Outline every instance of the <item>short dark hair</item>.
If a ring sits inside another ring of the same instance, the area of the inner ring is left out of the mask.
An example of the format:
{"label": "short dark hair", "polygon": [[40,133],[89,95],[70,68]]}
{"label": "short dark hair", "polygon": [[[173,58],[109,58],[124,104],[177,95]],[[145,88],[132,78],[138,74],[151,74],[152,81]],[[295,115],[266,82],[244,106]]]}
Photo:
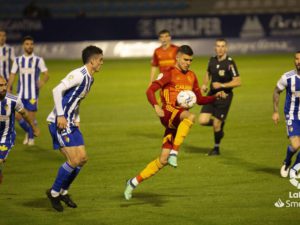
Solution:
{"label": "short dark hair", "polygon": [[227,40],[224,38],[217,38],[216,41],[217,43],[218,41],[225,42],[227,45]]}
{"label": "short dark hair", "polygon": [[178,53],[182,53],[190,56],[193,56],[193,51],[191,47],[187,45],[183,45],[179,47],[178,52]]}
{"label": "short dark hair", "polygon": [[100,54],[104,54],[103,53],[102,49],[99,48],[95,46],[89,45],[91,46],[87,46],[84,50],[83,48],[82,55],[82,60],[84,64],[85,64],[89,62],[92,56]]}
{"label": "short dark hair", "polygon": [[167,34],[171,35],[169,30],[165,29],[162,29],[164,30],[159,31],[158,36],[162,35],[163,34]]}
{"label": "short dark hair", "polygon": [[299,54],[300,52],[300,50],[298,50],[298,52],[297,50],[295,54]]}
{"label": "short dark hair", "polygon": [[28,36],[23,37],[22,42],[23,43],[28,40],[33,41],[34,43],[34,38],[33,37],[28,35]]}
{"label": "short dark hair", "polygon": [[0,28],[0,32],[5,32],[6,34],[6,32],[1,26]]}

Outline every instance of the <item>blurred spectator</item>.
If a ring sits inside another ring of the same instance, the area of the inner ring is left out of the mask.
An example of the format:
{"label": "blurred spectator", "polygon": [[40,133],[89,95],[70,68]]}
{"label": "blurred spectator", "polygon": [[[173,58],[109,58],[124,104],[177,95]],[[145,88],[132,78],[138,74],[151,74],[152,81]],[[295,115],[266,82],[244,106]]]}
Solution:
{"label": "blurred spectator", "polygon": [[23,11],[23,17],[25,18],[38,19],[47,18],[51,16],[50,12],[48,8],[41,8],[38,6],[37,5],[35,0],[33,0],[26,6],[25,7]]}

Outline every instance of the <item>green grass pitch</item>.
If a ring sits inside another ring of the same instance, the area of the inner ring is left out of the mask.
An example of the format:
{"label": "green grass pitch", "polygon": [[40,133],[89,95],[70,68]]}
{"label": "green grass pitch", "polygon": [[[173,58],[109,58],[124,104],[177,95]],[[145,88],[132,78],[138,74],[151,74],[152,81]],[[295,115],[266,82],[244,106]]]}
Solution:
{"label": "green grass pitch", "polygon": [[[80,61],[46,60],[51,79],[41,91],[39,103],[38,120],[42,135],[36,141],[36,146],[28,147],[21,145],[24,134],[17,124],[17,143],[10,153],[4,171],[4,182],[0,187],[0,225],[9,225],[148,225],[152,224],[177,225],[263,225],[285,225],[299,224],[299,208],[295,207],[276,208],[274,204],[279,198],[284,202],[289,199],[289,192],[299,192],[287,180],[279,177],[279,169],[284,158],[288,141],[285,135],[285,126],[282,112],[280,124],[276,127],[271,120],[272,110],[272,95],[276,82],[283,73],[294,68],[293,54],[286,55],[255,55],[235,57],[242,80],[242,86],[234,90],[235,95],[225,128],[225,135],[221,147],[221,157],[206,157],[206,153],[213,145],[212,129],[195,124],[191,130],[181,149],[178,169],[166,167],[155,176],[141,184],[134,192],[133,199],[127,202],[123,197],[125,180],[134,176],[159,154],[162,138],[163,128],[146,98],[145,91],[149,81],[150,59],[105,60],[102,70],[95,75],[95,82],[90,93],[81,105],[81,129],[84,135],[89,160],[70,190],[72,196],[79,206],[77,209],[65,208],[64,213],[57,213],[51,208],[44,191],[50,187],[59,167],[65,161],[58,151],[53,151],[46,119],[53,106],[51,90],[69,71],[81,65]],[[205,71],[208,57],[195,58],[191,69],[196,72],[200,81]],[[201,107],[197,106],[191,110],[198,114]],[[281,98],[281,113],[285,94]],[[300,202],[297,198],[290,201]]]}

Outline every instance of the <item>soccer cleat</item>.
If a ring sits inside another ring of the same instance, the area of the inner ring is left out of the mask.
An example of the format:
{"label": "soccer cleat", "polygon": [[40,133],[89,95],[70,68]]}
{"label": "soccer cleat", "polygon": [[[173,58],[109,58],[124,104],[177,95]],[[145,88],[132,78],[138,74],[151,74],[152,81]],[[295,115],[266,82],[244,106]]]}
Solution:
{"label": "soccer cleat", "polygon": [[77,204],[72,200],[68,194],[64,195],[60,195],[60,200],[64,202],[67,206],[73,208],[77,208]]}
{"label": "soccer cleat", "polygon": [[28,143],[28,133],[25,133],[25,136],[23,141],[23,145],[27,145]]}
{"label": "soccer cleat", "polygon": [[132,197],[132,192],[134,189],[134,188],[131,183],[129,179],[126,183],[125,191],[124,192],[124,196],[126,200],[130,200]]}
{"label": "soccer cleat", "polygon": [[288,177],[289,173],[289,167],[284,163],[281,168],[280,173],[281,177],[285,178]]}
{"label": "soccer cleat", "polygon": [[178,166],[177,161],[177,155],[173,154],[170,154],[168,158],[168,164],[173,167],[176,168]]}
{"label": "soccer cleat", "polygon": [[28,139],[28,145],[30,146],[34,146],[35,142],[34,144],[34,139]]}
{"label": "soccer cleat", "polygon": [[61,212],[64,210],[62,205],[60,201],[61,197],[60,199],[60,196],[56,197],[53,197],[51,194],[51,189],[48,189],[46,192],[46,194],[51,203],[52,206],[56,211]]}
{"label": "soccer cleat", "polygon": [[220,155],[220,152],[218,148],[212,148],[214,149],[210,150],[210,153],[209,151],[207,155],[210,156],[215,156]]}

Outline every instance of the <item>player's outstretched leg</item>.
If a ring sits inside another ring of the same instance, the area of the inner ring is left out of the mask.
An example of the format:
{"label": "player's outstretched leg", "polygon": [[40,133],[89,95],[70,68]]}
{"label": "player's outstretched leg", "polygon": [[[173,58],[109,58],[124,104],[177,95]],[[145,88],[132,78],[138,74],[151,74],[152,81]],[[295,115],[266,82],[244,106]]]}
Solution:
{"label": "player's outstretched leg", "polygon": [[[149,178],[157,173],[162,168],[167,164],[167,157],[165,157],[164,162],[165,160],[164,164],[161,163],[159,158],[156,159],[152,161],[141,171],[139,175],[127,181],[126,186],[124,192],[124,196],[126,200],[128,200],[132,198],[132,193],[135,188],[143,181]],[[166,156],[168,156],[170,150],[168,150]],[[164,155],[164,153],[161,154]]]}

